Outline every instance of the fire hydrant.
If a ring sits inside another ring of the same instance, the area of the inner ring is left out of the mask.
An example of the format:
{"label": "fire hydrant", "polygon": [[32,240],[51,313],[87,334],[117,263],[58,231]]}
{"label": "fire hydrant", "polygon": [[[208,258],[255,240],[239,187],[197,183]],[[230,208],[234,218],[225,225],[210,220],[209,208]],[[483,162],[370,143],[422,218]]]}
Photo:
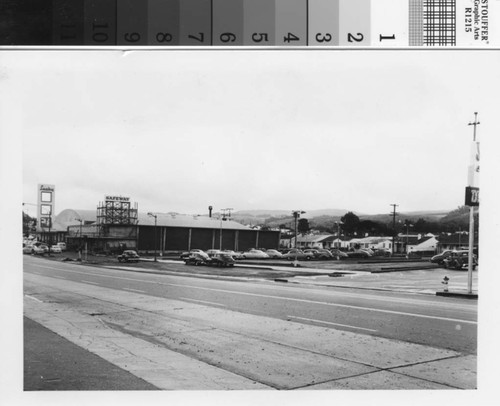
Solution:
{"label": "fire hydrant", "polygon": [[446,275],[443,279],[444,280],[440,283],[444,284],[444,292],[448,292],[448,285],[449,279]]}

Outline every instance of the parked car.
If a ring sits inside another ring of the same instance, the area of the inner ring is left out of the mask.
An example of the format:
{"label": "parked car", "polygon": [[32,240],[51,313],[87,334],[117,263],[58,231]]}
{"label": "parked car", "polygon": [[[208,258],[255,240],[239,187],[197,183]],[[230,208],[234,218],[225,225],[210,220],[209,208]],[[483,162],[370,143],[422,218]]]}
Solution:
{"label": "parked car", "polygon": [[136,251],[132,250],[125,250],[120,256],[119,254],[117,258],[119,262],[138,262],[140,258]]}
{"label": "parked car", "polygon": [[211,257],[204,253],[205,255],[195,252],[188,257],[184,259],[185,265],[191,265],[200,266],[202,265],[220,267],[233,267],[235,263],[234,258],[230,255],[226,253],[216,253]]}
{"label": "parked car", "polygon": [[235,262],[234,258],[230,255],[225,253],[221,253],[217,254],[213,254],[215,255],[207,262],[207,265],[211,266],[222,267],[234,267]]}
{"label": "parked car", "polygon": [[333,256],[333,257],[337,258],[338,257],[339,259],[344,258],[348,258],[348,254],[347,253],[336,248],[334,248],[330,250],[330,251]]}
{"label": "parked car", "polygon": [[196,265],[194,266],[205,265],[212,260],[211,259],[206,253],[202,251],[201,253],[199,252],[194,252],[189,255],[189,256],[184,258],[184,261],[186,265]]}
{"label": "parked car", "polygon": [[315,259],[319,257],[319,251],[316,249],[304,249],[303,252],[307,254],[311,254],[313,257]]}
{"label": "parked car", "polygon": [[299,249],[292,249],[283,255],[284,260],[285,259],[294,260],[296,259],[301,260],[305,259],[306,260],[311,260],[315,257],[313,253],[306,253],[303,251]]}
{"label": "parked car", "polygon": [[265,259],[269,258],[269,255],[264,252],[260,250],[254,249],[249,249],[251,250],[242,253],[242,258],[245,259]]}
{"label": "parked car", "polygon": [[370,253],[365,250],[358,249],[358,250],[351,251],[347,253],[350,258],[368,258],[372,256]]}
{"label": "parked car", "polygon": [[[469,254],[468,250],[462,250],[458,251],[452,251],[450,255],[446,257],[443,261],[443,267],[453,269],[460,270],[464,268],[468,268]],[[473,255],[472,269],[474,270],[478,264],[476,255]]]}
{"label": "parked car", "polygon": [[392,256],[392,251],[389,249],[380,248],[378,249],[371,250],[375,253],[372,254],[375,256],[379,256],[388,257]]}
{"label": "parked car", "polygon": [[61,251],[66,251],[67,247],[66,248],[66,243],[64,242],[59,242],[56,244],[60,247]]}
{"label": "parked car", "polygon": [[37,242],[32,245],[32,249],[31,253],[34,255],[43,255],[49,251],[49,247],[47,245]]}
{"label": "parked car", "polygon": [[55,253],[62,253],[62,250],[60,246],[58,245],[52,245],[50,249],[50,252]]}
{"label": "parked car", "polygon": [[223,250],[222,252],[223,254],[227,254],[231,256],[232,258],[236,259],[240,259],[242,254],[240,252],[236,252],[232,250]]}
{"label": "parked car", "polygon": [[210,256],[208,257],[212,257],[216,254],[219,254],[223,252],[219,249],[210,249],[204,252]]}
{"label": "parked car", "polygon": [[328,250],[324,249],[307,249],[303,251],[306,253],[309,253],[307,252],[313,253],[313,254],[316,259],[320,259],[324,260],[326,259],[330,259],[333,257],[331,253]]}
{"label": "parked car", "polygon": [[28,244],[23,243],[23,254],[31,254],[32,252],[32,247],[27,245]]}
{"label": "parked car", "polygon": [[333,258],[333,254],[327,249],[318,248],[318,252],[321,253],[321,257],[325,259],[329,259]]}
{"label": "parked car", "polygon": [[444,260],[449,256],[450,256],[453,251],[454,250],[446,250],[436,255],[435,254],[432,258],[431,256],[430,262],[435,263],[439,264],[437,265],[442,265]]}
{"label": "parked car", "polygon": [[203,251],[204,250],[198,249],[191,249],[191,250],[187,252],[183,252],[180,256],[181,260],[182,259],[188,258],[191,254],[196,253],[200,254],[201,255],[207,256],[208,259],[208,254]]}
{"label": "parked car", "polygon": [[282,258],[283,254],[278,251],[274,249],[268,249],[264,252],[271,258]]}

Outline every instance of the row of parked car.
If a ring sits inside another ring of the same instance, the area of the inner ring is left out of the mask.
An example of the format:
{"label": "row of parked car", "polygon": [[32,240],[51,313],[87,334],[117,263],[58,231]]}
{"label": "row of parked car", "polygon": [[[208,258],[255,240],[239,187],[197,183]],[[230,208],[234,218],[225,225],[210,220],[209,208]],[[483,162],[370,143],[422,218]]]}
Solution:
{"label": "row of parked car", "polygon": [[23,254],[44,255],[49,252],[54,254],[61,253],[66,250],[66,245],[64,242],[60,242],[54,245],[50,246],[50,251],[48,245],[44,243],[40,242],[23,242]]}
{"label": "row of parked car", "polygon": [[305,260],[318,260],[341,259],[352,257],[355,258],[368,258],[374,256],[391,256],[390,250],[379,250],[375,251],[370,249],[362,249],[346,252],[334,248],[330,249],[307,249],[303,250],[294,248],[281,252],[275,249],[253,249],[243,252],[236,252],[232,250],[224,250],[212,249],[205,251],[198,249],[193,249],[187,252],[183,252],[180,256],[181,259],[187,259],[196,255],[207,258],[224,255],[230,256],[233,260],[242,259],[266,259]]}
{"label": "row of parked car", "polygon": [[[445,268],[450,269],[462,270],[464,268],[468,268],[469,256],[469,250],[446,250],[441,253],[432,257],[430,261],[439,265]],[[473,254],[472,268],[473,270],[477,267],[478,263],[477,255]]]}

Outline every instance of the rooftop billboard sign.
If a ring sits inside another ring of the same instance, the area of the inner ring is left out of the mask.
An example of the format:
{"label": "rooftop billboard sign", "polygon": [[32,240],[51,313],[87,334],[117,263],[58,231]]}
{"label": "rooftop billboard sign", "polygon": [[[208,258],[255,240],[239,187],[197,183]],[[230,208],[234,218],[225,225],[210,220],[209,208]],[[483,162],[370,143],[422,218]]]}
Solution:
{"label": "rooftop billboard sign", "polygon": [[128,202],[130,201],[130,197],[117,196],[109,195],[105,195],[105,197],[104,199],[106,202],[111,201]]}

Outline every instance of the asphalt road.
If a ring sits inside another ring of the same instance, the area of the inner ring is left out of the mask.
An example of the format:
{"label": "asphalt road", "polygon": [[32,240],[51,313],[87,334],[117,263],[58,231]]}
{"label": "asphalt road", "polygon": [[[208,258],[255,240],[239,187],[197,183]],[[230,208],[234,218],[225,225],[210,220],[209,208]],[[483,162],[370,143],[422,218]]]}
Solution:
{"label": "asphalt road", "polygon": [[90,291],[95,286],[126,292],[143,294],[147,296],[180,300],[184,302],[240,312],[247,314],[258,315],[305,324],[416,343],[473,354],[477,354],[477,302],[458,299],[374,291],[360,291],[342,288],[322,287],[313,287],[305,285],[286,285],[267,281],[234,281],[128,272],[78,264],[63,263],[36,258],[25,257],[24,273],[41,275],[59,280],[65,280],[87,285]]}

